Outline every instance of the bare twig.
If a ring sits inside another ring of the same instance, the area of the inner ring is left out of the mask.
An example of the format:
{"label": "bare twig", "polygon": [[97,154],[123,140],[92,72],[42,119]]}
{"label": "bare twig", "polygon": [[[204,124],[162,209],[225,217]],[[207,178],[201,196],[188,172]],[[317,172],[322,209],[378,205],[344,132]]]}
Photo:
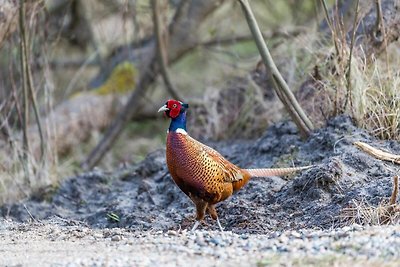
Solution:
{"label": "bare twig", "polygon": [[[20,0],[19,17],[19,24],[21,37],[20,44],[20,58],[22,82],[23,102],[23,117],[22,124],[23,130],[22,128],[23,134],[23,158],[26,162],[28,158],[29,149],[29,145],[27,129],[29,122],[28,123],[29,117],[29,109],[28,86],[28,79],[26,75],[26,67],[27,61],[26,54],[25,49],[26,51],[25,34],[25,0]],[[26,171],[26,175],[28,175],[27,170]]]}
{"label": "bare twig", "polygon": [[329,13],[325,0],[320,0],[322,4],[324,11],[324,15],[325,13],[326,20],[331,31],[333,41],[335,46],[336,54],[339,55],[339,46],[337,42],[336,33],[333,22],[330,17]]}
{"label": "bare twig", "polygon": [[160,15],[160,4],[159,0],[152,0],[153,21],[154,29],[154,34],[156,38],[156,44],[158,63],[160,68],[160,72],[167,90],[171,95],[175,99],[183,100],[179,95],[172,82],[169,75],[168,66],[168,56],[167,52],[168,48],[168,31],[167,27],[161,28],[162,26]]}
{"label": "bare twig", "polygon": [[377,15],[375,25],[375,36],[373,37],[377,38],[380,42],[382,42],[382,38],[384,38],[384,29],[382,11],[381,4],[381,0],[375,0],[376,10]]}
{"label": "bare twig", "polygon": [[25,209],[32,220],[32,221],[37,222],[38,222],[35,217],[34,217],[26,206],[25,202],[23,205],[24,209]]}
{"label": "bare twig", "polygon": [[[29,58],[30,58],[27,47],[29,47],[26,38],[23,39],[25,50],[24,48],[26,62],[25,66],[26,68],[25,70],[26,74],[28,89],[30,97],[30,101],[32,105],[34,112],[36,123],[38,127],[38,129],[40,140],[40,161],[42,162],[44,157],[45,145],[42,127],[40,116],[37,103],[35,90],[34,89],[32,74],[31,69],[29,62]],[[22,35],[26,36],[25,34]]]}
{"label": "bare twig", "polygon": [[269,69],[268,72],[271,76],[272,80],[274,84],[274,89],[288,111],[293,120],[296,124],[301,134],[304,138],[308,137],[313,129],[313,125],[306,115],[302,109],[277,68],[263,39],[262,35],[252,11],[248,0],[239,0],[241,5],[250,29],[254,38],[259,51],[266,67]]}
{"label": "bare twig", "polygon": [[347,95],[344,107],[345,109],[349,100],[351,111],[353,111],[352,98],[351,78],[351,67],[353,51],[355,38],[355,33],[357,28],[357,24],[359,9],[359,0],[357,0],[356,5],[356,9],[354,17],[352,35],[350,47],[350,50],[348,64],[346,75],[347,83]]}
{"label": "bare twig", "polygon": [[[235,43],[242,42],[253,41],[254,39],[252,35],[251,34],[249,35],[245,35],[231,36],[213,39],[197,44],[200,46],[206,46],[204,47],[219,45],[223,46],[224,45],[230,45]],[[283,29],[276,30],[269,32],[263,32],[262,34],[264,39],[269,39],[282,37],[283,38],[293,38],[301,34],[306,32],[306,28],[302,27],[293,27],[295,28],[285,29],[281,30]]]}
{"label": "bare twig", "polygon": [[[389,62],[387,50],[387,40],[384,22],[384,19],[382,13],[382,5],[381,0],[375,0],[376,11],[377,15],[375,26],[374,37],[376,42],[378,43],[383,42],[384,44],[385,49],[386,53],[385,52],[386,58],[386,65],[389,66]],[[390,69],[388,66],[387,70],[390,71]]]}
{"label": "bare twig", "polygon": [[397,175],[393,177],[393,189],[389,203],[389,205],[394,205],[396,204],[397,196],[398,198],[399,182],[399,178]]}
{"label": "bare twig", "polygon": [[[26,162],[30,151],[29,143],[28,130],[27,132],[29,121],[29,104],[31,103],[33,108],[36,122],[37,123],[40,140],[40,159],[42,162],[44,155],[44,141],[42,128],[36,98],[31,70],[29,62],[29,47],[27,35],[26,31],[25,18],[26,14],[25,5],[25,1],[21,0],[20,5],[19,21],[20,25],[20,33],[21,41],[20,39],[21,66],[21,70],[23,93],[23,134],[23,157]],[[25,171],[27,176],[28,174],[27,169]],[[24,165],[29,163],[25,162]]]}
{"label": "bare twig", "polygon": [[393,163],[400,164],[400,155],[393,154],[379,149],[373,147],[363,142],[361,142],[357,141],[359,142],[354,142],[354,146],[355,145],[362,150],[367,153],[373,156],[378,159],[391,162]]}
{"label": "bare twig", "polygon": [[1,9],[0,30],[0,49],[4,45],[5,41],[16,29],[15,25],[17,25],[18,16],[17,18],[18,10],[18,3],[15,1],[1,1]]}

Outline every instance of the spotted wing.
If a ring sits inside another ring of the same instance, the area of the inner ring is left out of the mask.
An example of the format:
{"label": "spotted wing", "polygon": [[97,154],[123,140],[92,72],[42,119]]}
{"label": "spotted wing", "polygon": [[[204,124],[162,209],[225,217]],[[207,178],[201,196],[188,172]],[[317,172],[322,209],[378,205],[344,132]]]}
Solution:
{"label": "spotted wing", "polygon": [[194,144],[194,145],[202,147],[201,148],[201,153],[203,158],[215,162],[220,170],[223,172],[223,181],[226,182],[235,182],[243,180],[244,178],[242,170],[238,167],[230,162],[226,159],[218,152],[212,148],[201,143],[194,139],[189,137]]}

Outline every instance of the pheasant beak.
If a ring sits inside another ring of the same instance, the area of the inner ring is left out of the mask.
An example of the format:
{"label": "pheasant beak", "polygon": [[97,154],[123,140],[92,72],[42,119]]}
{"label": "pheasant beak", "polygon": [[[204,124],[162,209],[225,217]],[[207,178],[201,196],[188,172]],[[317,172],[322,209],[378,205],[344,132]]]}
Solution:
{"label": "pheasant beak", "polygon": [[165,105],[161,107],[158,111],[159,112],[167,111],[170,109],[166,106],[168,105]]}

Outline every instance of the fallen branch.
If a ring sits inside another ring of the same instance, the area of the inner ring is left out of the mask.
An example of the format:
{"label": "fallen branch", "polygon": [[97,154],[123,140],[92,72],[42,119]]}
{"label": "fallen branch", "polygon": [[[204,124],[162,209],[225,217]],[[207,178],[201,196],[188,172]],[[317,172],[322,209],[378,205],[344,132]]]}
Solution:
{"label": "fallen branch", "polygon": [[357,141],[359,142],[354,142],[354,145],[361,149],[363,151],[378,159],[391,162],[393,163],[400,164],[400,155],[393,154],[379,149],[373,147],[363,142],[361,142]]}

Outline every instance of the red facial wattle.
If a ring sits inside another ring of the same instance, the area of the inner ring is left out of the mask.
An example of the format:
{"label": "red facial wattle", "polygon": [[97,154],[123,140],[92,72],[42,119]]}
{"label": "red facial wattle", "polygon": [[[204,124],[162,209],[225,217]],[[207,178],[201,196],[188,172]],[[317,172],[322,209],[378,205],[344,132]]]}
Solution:
{"label": "red facial wattle", "polygon": [[169,109],[168,113],[169,117],[174,118],[178,117],[180,113],[181,109],[181,103],[179,101],[175,100],[170,100],[168,101],[167,102],[167,108]]}

